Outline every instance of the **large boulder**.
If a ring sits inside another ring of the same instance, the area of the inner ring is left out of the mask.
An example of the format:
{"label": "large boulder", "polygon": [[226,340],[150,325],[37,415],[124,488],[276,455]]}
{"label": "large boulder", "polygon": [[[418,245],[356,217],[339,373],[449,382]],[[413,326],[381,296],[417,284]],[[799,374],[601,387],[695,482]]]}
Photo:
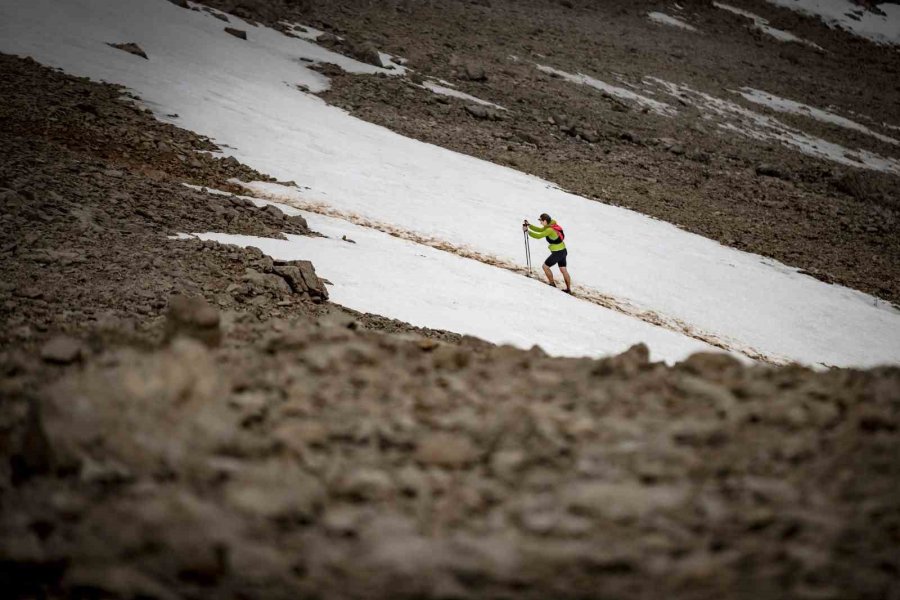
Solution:
{"label": "large boulder", "polygon": [[116,472],[137,476],[205,469],[205,460],[211,450],[230,445],[238,429],[222,400],[228,388],[227,378],[216,367],[207,349],[197,341],[179,338],[164,350],[150,355],[143,355],[133,350],[120,351],[110,363],[93,365],[53,385],[42,397],[34,426],[46,441],[53,466],[64,471],[115,468]]}
{"label": "large boulder", "polygon": [[475,104],[473,105],[467,105],[465,108],[468,114],[477,119],[484,120],[498,121],[503,119],[502,112],[498,109],[488,106]]}
{"label": "large boulder", "polygon": [[384,67],[379,51],[374,45],[368,42],[365,42],[360,44],[354,44],[349,47],[348,52],[352,57],[360,61],[380,68]]}
{"label": "large boulder", "polygon": [[286,281],[292,292],[300,294],[307,294],[315,300],[324,300],[328,298],[328,293],[324,283],[316,274],[314,266],[310,261],[300,260],[296,261],[277,261],[274,268],[274,272]]}
{"label": "large boulder", "polygon": [[462,75],[467,79],[471,81],[487,81],[487,76],[486,71],[482,65],[476,63],[468,62],[462,68]]}
{"label": "large boulder", "polygon": [[170,298],[166,319],[165,336],[168,341],[180,336],[184,336],[196,339],[209,346],[217,346],[221,341],[220,318],[219,311],[204,299],[199,297],[190,297],[182,295],[177,295]]}

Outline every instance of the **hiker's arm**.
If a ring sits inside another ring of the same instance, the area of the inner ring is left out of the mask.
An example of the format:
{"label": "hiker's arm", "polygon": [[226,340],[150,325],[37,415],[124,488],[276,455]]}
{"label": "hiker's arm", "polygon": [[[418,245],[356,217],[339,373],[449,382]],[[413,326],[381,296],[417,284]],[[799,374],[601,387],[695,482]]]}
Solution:
{"label": "hiker's arm", "polygon": [[529,226],[530,230],[527,234],[532,238],[539,239],[543,238],[548,237],[553,230],[549,228],[540,228],[530,225]]}

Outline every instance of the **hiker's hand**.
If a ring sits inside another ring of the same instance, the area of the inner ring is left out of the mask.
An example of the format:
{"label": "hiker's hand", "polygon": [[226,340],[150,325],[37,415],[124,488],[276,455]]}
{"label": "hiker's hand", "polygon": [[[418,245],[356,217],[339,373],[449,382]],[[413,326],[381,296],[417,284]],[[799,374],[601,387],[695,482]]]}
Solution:
{"label": "hiker's hand", "polygon": [[528,227],[528,223],[526,222],[522,224],[522,229],[523,231],[527,231]]}

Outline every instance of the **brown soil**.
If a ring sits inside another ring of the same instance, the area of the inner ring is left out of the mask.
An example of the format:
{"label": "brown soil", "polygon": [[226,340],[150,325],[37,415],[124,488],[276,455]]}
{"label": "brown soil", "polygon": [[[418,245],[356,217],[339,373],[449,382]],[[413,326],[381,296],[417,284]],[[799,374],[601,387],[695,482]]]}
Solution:
{"label": "brown soil", "polygon": [[[433,95],[405,78],[345,75],[332,68],[333,87],[323,97],[353,114],[408,136],[535,174],[583,196],[639,211],[736,248],[774,258],[824,280],[853,287],[898,304],[900,297],[900,177],[847,167],[805,156],[776,144],[723,135],[685,106],[674,120],[643,112],[602,93],[538,72],[533,61],[574,73],[583,72],[616,85],[615,73],[633,83],[650,74],[715,95],[741,101],[729,91],[749,86],[821,108],[829,108],[891,136],[881,122],[900,123],[900,89],[896,53],[765,2],[732,2],[828,49],[826,53],[798,44],[782,44],[748,28],[750,21],[704,3],[686,3],[685,17],[704,33],[695,34],[649,22],[645,14],[662,8],[653,2],[553,2],[549,0],[464,2],[453,0],[378,3],[356,0],[289,3],[212,0],[209,4],[272,24],[282,18],[318,27],[346,38],[333,47],[348,54],[365,41],[408,60],[417,77],[430,76],[453,82],[463,91],[510,109],[501,120],[480,120],[466,111],[467,101]],[[900,157],[897,147],[856,132],[797,116],[773,113],[775,117],[806,132],[854,148],[866,148],[883,156]],[[560,117],[597,135],[594,144],[565,133],[547,119]],[[465,73],[467,64],[482,68],[487,80],[473,81]],[[758,167],[775,166],[779,177],[757,175]],[[747,103],[747,107],[763,113],[767,109]]]}
{"label": "brown soil", "polygon": [[0,589],[10,598],[834,598],[897,598],[899,575],[900,369],[811,371],[797,367],[745,367],[723,355],[696,355],[674,367],[650,363],[643,345],[606,360],[550,359],[538,348],[524,351],[350,311],[331,304],[310,263],[279,265],[255,250],[167,237],[173,233],[213,230],[273,237],[309,233],[306,224],[228,197],[195,192],[180,185],[185,179],[220,188],[229,177],[262,178],[234,161],[202,158],[210,142],[155,120],[119,97],[122,90],[65,76],[27,61],[0,55],[0,337]]}

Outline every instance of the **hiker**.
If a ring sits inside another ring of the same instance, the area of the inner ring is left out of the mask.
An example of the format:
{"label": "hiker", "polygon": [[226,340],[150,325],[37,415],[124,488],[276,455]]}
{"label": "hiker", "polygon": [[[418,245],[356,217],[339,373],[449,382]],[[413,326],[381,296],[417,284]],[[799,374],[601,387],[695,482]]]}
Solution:
{"label": "hiker", "polygon": [[547,213],[539,215],[540,226],[531,225],[526,219],[523,223],[523,231],[527,231],[529,236],[536,239],[546,238],[549,244],[550,255],[543,264],[543,270],[550,286],[556,287],[551,267],[558,264],[566,285],[565,292],[572,294],[570,277],[567,268],[567,252],[564,240],[565,235],[562,228]]}

